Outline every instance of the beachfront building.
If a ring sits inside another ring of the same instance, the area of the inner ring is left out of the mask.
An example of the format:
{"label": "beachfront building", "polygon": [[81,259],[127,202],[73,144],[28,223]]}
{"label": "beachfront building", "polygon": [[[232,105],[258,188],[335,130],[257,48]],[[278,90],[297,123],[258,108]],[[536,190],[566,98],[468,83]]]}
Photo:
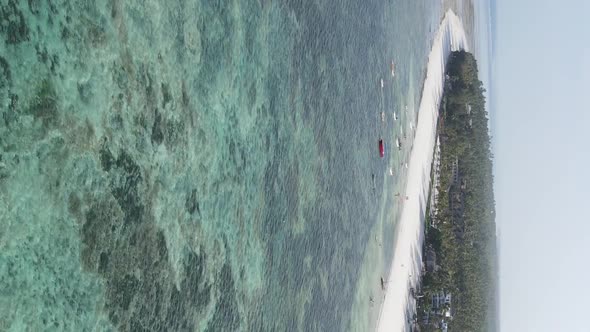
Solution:
{"label": "beachfront building", "polygon": [[452,294],[450,293],[446,293],[443,300],[443,304],[446,305],[451,306],[452,296]]}
{"label": "beachfront building", "polygon": [[471,112],[472,108],[471,105],[467,104],[466,106],[467,112],[467,114],[469,118],[469,127],[472,128],[472,121]]}
{"label": "beachfront building", "polygon": [[452,294],[449,292],[440,291],[432,295],[431,300],[431,314],[448,319],[452,319],[453,315],[452,312]]}
{"label": "beachfront building", "polygon": [[437,330],[448,331],[448,323],[453,319],[452,298],[451,292],[445,293],[443,290],[431,296],[431,305],[429,309],[424,311],[422,316],[421,325],[426,328],[427,331]]}
{"label": "beachfront building", "polygon": [[442,290],[432,295],[431,300],[431,308],[437,310],[442,308],[445,306],[451,306],[452,299],[452,295],[449,291],[449,293],[446,293]]}

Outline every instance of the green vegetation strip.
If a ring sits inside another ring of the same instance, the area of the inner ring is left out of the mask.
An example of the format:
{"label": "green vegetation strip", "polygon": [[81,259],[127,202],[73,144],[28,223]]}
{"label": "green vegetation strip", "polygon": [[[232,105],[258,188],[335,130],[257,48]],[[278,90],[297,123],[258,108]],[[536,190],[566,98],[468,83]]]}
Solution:
{"label": "green vegetation strip", "polygon": [[[438,129],[441,142],[440,169],[437,206],[429,207],[438,211],[434,221],[435,227],[426,227],[425,251],[430,250],[436,253],[436,267],[430,266],[422,278],[421,297],[418,302],[418,322],[423,332],[440,329],[444,320],[451,331],[493,331],[497,329],[495,325],[497,293],[497,259],[495,209],[493,190],[492,157],[487,114],[482,83],[478,78],[477,64],[472,54],[462,51],[452,53],[447,66],[447,75],[443,100],[441,104],[441,124]],[[442,291],[452,294],[452,302],[441,310],[433,310],[431,296]],[[452,317],[444,317],[447,310]],[[427,225],[431,221],[427,214]],[[424,319],[429,313],[428,322]]]}

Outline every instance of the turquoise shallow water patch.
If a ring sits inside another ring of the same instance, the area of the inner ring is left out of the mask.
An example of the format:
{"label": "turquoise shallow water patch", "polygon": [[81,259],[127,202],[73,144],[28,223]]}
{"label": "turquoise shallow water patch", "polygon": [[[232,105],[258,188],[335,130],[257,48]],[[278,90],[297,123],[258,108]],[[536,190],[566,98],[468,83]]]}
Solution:
{"label": "turquoise shallow water patch", "polygon": [[[9,1],[1,1],[0,88],[1,107],[0,134],[0,330],[44,329],[71,330],[200,330],[205,331],[270,330],[341,331],[351,328],[352,312],[365,304],[353,302],[366,279],[360,278],[369,258],[387,261],[388,252],[367,255],[376,228],[390,236],[395,213],[389,196],[403,180],[402,155],[391,144],[401,128],[391,120],[392,113],[416,100],[427,43],[426,2],[402,3],[381,1],[340,3],[237,1],[224,3],[209,1]],[[378,159],[377,138],[388,138],[386,159]],[[390,78],[389,63],[394,58],[398,67],[395,80]],[[388,122],[381,124],[379,111],[387,112]],[[387,177],[390,166],[399,176]],[[379,78],[387,81],[382,93]],[[375,190],[370,175],[376,175]]]}

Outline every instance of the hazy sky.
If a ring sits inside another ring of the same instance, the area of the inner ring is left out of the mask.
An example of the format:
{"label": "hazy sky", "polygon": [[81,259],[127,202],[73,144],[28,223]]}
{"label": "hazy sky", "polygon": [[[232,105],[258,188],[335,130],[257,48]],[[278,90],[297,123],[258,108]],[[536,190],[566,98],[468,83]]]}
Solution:
{"label": "hazy sky", "polygon": [[495,164],[497,219],[501,234],[500,309],[502,331],[590,331],[588,305],[590,298],[590,107],[590,5],[584,0],[551,1],[545,0],[497,0],[497,48],[494,80],[496,103],[493,117]]}

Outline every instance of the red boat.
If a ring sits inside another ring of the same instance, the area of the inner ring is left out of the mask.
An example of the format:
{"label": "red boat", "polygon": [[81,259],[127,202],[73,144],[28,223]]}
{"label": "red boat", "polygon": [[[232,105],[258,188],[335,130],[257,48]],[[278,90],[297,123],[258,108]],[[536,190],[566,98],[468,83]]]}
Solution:
{"label": "red boat", "polygon": [[379,149],[380,157],[383,158],[384,156],[384,144],[383,139],[380,139],[379,142]]}

